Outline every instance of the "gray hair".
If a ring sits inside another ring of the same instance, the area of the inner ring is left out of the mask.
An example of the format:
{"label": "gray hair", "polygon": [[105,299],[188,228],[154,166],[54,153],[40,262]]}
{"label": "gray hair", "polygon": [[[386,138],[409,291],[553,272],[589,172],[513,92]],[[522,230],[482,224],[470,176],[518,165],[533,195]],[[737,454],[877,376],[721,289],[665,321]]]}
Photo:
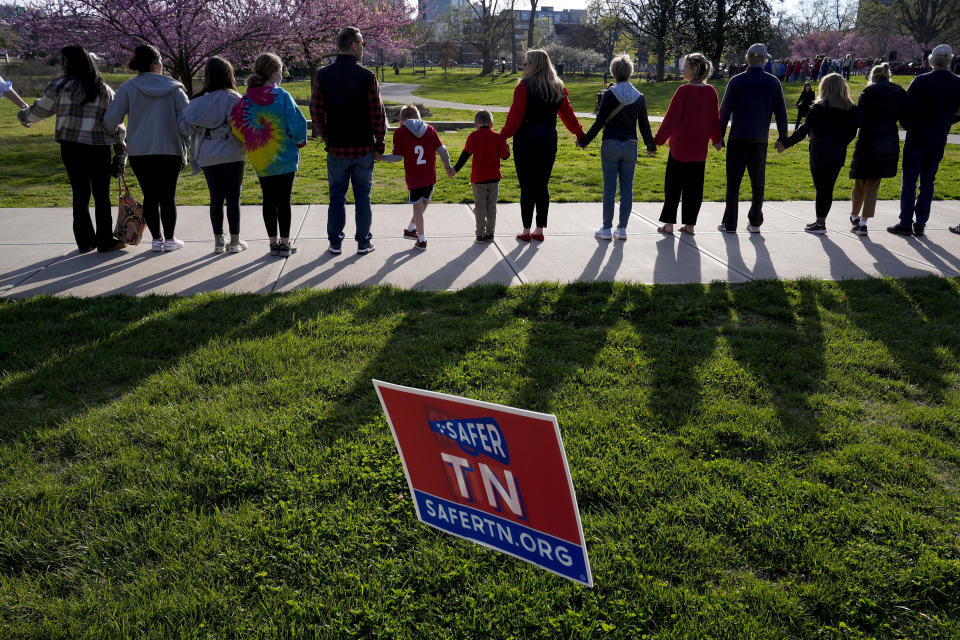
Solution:
{"label": "gray hair", "polygon": [[931,54],[928,58],[931,67],[934,67],[944,69],[949,68],[953,60],[953,54],[937,53],[939,54]]}
{"label": "gray hair", "polygon": [[625,54],[621,54],[611,61],[609,69],[611,74],[617,82],[627,81],[633,73],[634,67],[629,55]]}

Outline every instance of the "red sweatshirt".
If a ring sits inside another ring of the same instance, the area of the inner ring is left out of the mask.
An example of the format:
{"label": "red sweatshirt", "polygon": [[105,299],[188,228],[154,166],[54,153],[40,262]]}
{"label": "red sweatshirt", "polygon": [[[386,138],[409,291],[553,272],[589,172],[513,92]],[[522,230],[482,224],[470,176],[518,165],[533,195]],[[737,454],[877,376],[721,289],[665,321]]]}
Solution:
{"label": "red sweatshirt", "polygon": [[[526,109],[527,95],[526,82],[520,81],[515,89],[512,103],[505,124],[500,133],[505,139],[512,137],[523,122]],[[562,100],[559,110],[560,119],[568,130],[579,140],[584,136],[584,132],[574,112],[568,97],[568,90],[564,87]]]}
{"label": "red sweatshirt", "polygon": [[500,160],[508,158],[510,152],[505,138],[488,127],[482,127],[469,134],[463,151],[473,156],[470,183],[484,183],[502,179]]}
{"label": "red sweatshirt", "polygon": [[701,162],[706,160],[708,141],[721,142],[718,95],[715,88],[708,84],[703,85],[683,84],[677,90],[671,100],[667,113],[654,138],[658,146],[670,142],[670,153],[675,160],[683,162]]}

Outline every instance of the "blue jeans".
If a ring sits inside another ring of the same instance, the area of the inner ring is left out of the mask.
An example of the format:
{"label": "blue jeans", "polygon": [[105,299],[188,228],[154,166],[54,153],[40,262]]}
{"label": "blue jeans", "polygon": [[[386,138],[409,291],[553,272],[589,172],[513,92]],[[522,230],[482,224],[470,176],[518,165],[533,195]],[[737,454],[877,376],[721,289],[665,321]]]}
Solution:
{"label": "blue jeans", "polygon": [[372,215],[370,198],[374,164],[374,155],[372,151],[368,154],[358,158],[344,158],[327,155],[327,166],[330,202],[328,208],[327,234],[331,245],[339,248],[344,237],[346,193],[349,185],[352,181],[356,214],[356,240],[360,243],[367,243],[372,237],[370,230]]}
{"label": "blue jeans", "polygon": [[637,158],[638,140],[626,140],[606,139],[602,141],[600,153],[603,179],[603,229],[611,229],[617,189],[618,178],[620,187],[620,203],[618,228],[626,228],[632,208],[633,192],[633,180]]}
{"label": "blue jeans", "polygon": [[[943,149],[925,150],[918,145],[908,142],[903,145],[902,170],[902,182],[900,202],[900,224],[908,228],[924,228],[929,218],[936,174],[943,155]],[[919,178],[919,196],[917,192],[917,184]]]}

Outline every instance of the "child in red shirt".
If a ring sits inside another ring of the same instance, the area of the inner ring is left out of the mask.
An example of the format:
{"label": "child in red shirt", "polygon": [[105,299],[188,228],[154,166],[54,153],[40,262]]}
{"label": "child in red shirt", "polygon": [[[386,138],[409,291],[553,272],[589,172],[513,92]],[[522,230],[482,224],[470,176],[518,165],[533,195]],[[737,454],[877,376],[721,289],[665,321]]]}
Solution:
{"label": "child in red shirt", "polygon": [[500,161],[509,157],[510,153],[505,138],[492,129],[493,115],[488,110],[479,110],[475,116],[475,131],[468,136],[465,146],[454,168],[454,172],[459,172],[472,154],[473,158],[470,179],[475,200],[476,242],[488,242],[494,240],[499,183],[501,178]]}
{"label": "child in red shirt", "polygon": [[435,129],[421,120],[418,109],[412,105],[407,105],[400,112],[401,126],[394,131],[394,145],[392,154],[383,156],[383,161],[396,162],[403,160],[406,183],[409,191],[409,203],[413,205],[413,218],[403,233],[404,237],[417,239],[415,248],[426,251],[427,245],[424,229],[424,213],[430,201],[436,181],[436,165],[435,154],[439,155],[449,177],[453,177],[456,173],[450,163],[449,153],[439,138]]}

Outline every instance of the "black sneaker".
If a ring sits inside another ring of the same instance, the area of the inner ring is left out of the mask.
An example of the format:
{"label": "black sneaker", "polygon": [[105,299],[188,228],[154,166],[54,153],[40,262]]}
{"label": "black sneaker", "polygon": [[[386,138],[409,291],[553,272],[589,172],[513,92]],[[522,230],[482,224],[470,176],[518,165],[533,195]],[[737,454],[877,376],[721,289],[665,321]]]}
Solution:
{"label": "black sneaker", "polygon": [[342,249],[339,245],[335,245],[331,243],[329,247],[328,246],[328,251],[329,253],[334,255],[338,255],[342,253]]}
{"label": "black sneaker", "polygon": [[494,234],[490,233],[491,234],[486,234],[483,238],[484,242],[490,242],[494,241]]}
{"label": "black sneaker", "polygon": [[481,243],[485,242],[485,236],[483,235],[477,235],[476,237],[476,241],[477,243]]}
{"label": "black sneaker", "polygon": [[925,228],[924,226],[920,226],[914,225],[913,230],[913,235],[917,237],[923,237],[925,234]]}
{"label": "black sneaker", "polygon": [[270,243],[270,250],[269,255],[273,256],[277,256],[281,254],[279,254],[280,245],[277,243]]}
{"label": "black sneaker", "polygon": [[805,231],[810,233],[817,234],[821,235],[826,233],[827,229],[824,223],[816,222],[805,225]]}
{"label": "black sneaker", "polygon": [[375,247],[372,242],[368,240],[358,244],[357,254],[367,254],[374,251]]}
{"label": "black sneaker", "polygon": [[853,227],[852,232],[859,236],[864,236],[868,235],[868,231],[867,226],[862,226],[858,224]]}
{"label": "black sneaker", "polygon": [[849,216],[850,224],[853,226],[858,226],[860,221],[860,217],[858,216]]}
{"label": "black sneaker", "polygon": [[288,257],[297,252],[297,248],[287,243],[278,243],[278,251],[276,255],[283,257]]}
{"label": "black sneaker", "polygon": [[888,232],[897,235],[906,236],[908,237],[913,235],[913,231],[911,228],[898,224],[886,228]]}

